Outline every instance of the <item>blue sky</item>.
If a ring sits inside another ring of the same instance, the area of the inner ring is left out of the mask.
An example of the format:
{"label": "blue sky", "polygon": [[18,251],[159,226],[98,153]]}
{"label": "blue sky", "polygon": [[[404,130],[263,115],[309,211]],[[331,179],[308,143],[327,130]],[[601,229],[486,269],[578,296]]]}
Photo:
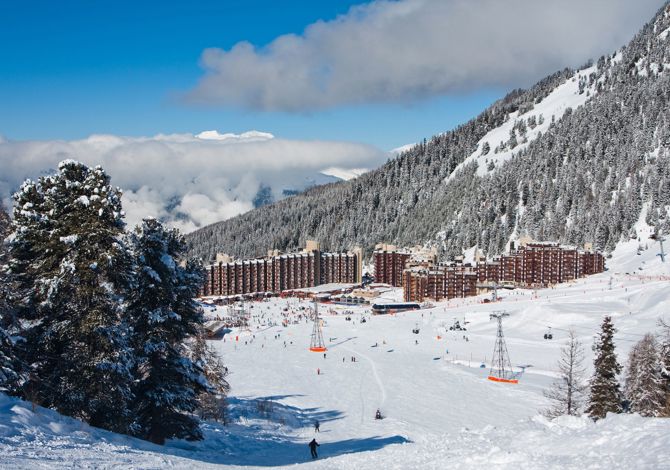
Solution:
{"label": "blue sky", "polygon": [[[512,88],[528,86],[549,73],[566,66],[574,66],[624,44],[661,4],[663,0],[567,0],[559,5],[531,0],[512,0],[504,4],[496,0],[408,0],[365,2],[350,0],[301,0],[145,1],[28,0],[4,2],[0,16],[0,136],[15,140],[77,139],[99,133],[134,136],[216,130],[237,133],[256,128],[289,139],[324,139],[367,143],[386,150],[442,132],[468,120]],[[242,40],[254,47],[233,53]],[[212,59],[202,60],[207,48],[216,48]]]}
{"label": "blue sky", "polygon": [[229,48],[242,39],[261,46],[286,33],[301,33],[307,25],[318,20],[329,20],[347,12],[353,1],[254,1],[184,2],[67,1],[16,1],[4,3],[0,17],[0,135],[15,140],[77,139],[96,133],[136,136],[217,129],[223,132],[240,132],[252,129],[264,130],[285,138],[344,140],[369,143],[386,150],[449,129],[475,115],[503,93],[501,89],[489,88],[462,95],[424,99],[414,103],[345,106],[312,112],[262,112],[227,107],[213,108],[184,103],[181,97],[203,75],[199,64],[200,53],[207,47]]}

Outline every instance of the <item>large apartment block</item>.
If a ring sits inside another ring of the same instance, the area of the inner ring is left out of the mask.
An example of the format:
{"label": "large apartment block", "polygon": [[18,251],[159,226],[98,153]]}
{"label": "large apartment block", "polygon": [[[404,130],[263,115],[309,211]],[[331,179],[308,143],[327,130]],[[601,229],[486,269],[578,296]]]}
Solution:
{"label": "large apartment block", "polygon": [[332,283],[360,283],[362,275],[362,253],[360,249],[344,253],[330,253],[320,251],[318,244],[310,241],[304,251],[300,253],[280,254],[276,252],[269,252],[266,258],[240,260],[235,261],[224,255],[217,256],[217,262],[205,268],[205,281],[200,294],[204,296],[230,296],[246,294],[274,293]]}
{"label": "large apartment block", "polygon": [[467,264],[450,263],[432,268],[415,267],[405,270],[403,284],[405,301],[412,302],[421,302],[428,299],[438,301],[444,299],[460,298],[477,295],[478,269]]}
{"label": "large apartment block", "polygon": [[395,287],[403,287],[403,274],[405,269],[419,267],[428,268],[437,262],[437,248],[418,245],[413,247],[398,249],[396,246],[382,243],[376,245],[373,254],[375,282],[391,285]]}
{"label": "large apartment block", "polygon": [[375,270],[374,272],[375,282],[380,283],[388,284],[395,287],[400,287],[403,285],[402,280],[403,273],[406,268],[411,256],[410,252],[403,250],[398,250],[394,245],[378,244],[373,254]]}
{"label": "large apartment block", "polygon": [[483,286],[502,283],[523,287],[545,287],[605,271],[605,258],[601,253],[588,250],[580,250],[570,247],[562,247],[558,243],[540,242],[528,242],[516,249],[512,248],[510,254],[494,258],[492,261],[478,260],[473,264],[451,263],[434,267],[406,269],[403,274],[404,301],[420,302],[427,299],[438,300],[472,296],[477,294],[478,285]]}

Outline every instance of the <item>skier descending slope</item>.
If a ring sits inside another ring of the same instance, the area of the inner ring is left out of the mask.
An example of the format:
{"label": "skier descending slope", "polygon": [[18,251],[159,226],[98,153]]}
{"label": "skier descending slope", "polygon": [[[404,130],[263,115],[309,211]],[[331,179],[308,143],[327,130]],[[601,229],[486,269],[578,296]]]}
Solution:
{"label": "skier descending slope", "polygon": [[309,445],[312,458],[314,459],[318,458],[318,457],[316,449],[319,445],[320,446],[314,438],[308,445]]}

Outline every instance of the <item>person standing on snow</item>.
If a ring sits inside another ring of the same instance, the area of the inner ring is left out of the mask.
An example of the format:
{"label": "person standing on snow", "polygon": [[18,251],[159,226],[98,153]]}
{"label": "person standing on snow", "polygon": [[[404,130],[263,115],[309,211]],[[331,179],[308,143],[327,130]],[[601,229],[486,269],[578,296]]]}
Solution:
{"label": "person standing on snow", "polygon": [[316,420],[314,424],[315,432],[320,432],[320,424],[318,420]]}
{"label": "person standing on snow", "polygon": [[314,438],[308,445],[309,445],[311,453],[312,458],[315,459],[318,457],[316,449],[319,445]]}

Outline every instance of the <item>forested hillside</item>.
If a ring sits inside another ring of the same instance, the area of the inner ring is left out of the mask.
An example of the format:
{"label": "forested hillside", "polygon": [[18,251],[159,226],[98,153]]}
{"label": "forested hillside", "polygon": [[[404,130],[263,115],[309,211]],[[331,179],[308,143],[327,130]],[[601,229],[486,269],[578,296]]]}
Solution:
{"label": "forested hillside", "polygon": [[[261,255],[270,247],[286,250],[297,248],[308,238],[319,239],[325,249],[337,250],[359,245],[369,249],[380,240],[400,244],[437,243],[444,254],[453,254],[477,244],[491,255],[502,251],[510,237],[527,234],[534,238],[574,244],[593,242],[599,248],[611,251],[620,240],[635,236],[631,228],[643,212],[649,224],[667,229],[670,197],[670,12],[667,4],[626,47],[576,71],[567,69],[549,76],[527,91],[514,91],[469,122],[414,146],[378,169],[353,180],[314,188],[300,195],[204,228],[189,235],[192,253],[209,260],[218,250],[239,256]],[[489,140],[507,130],[504,139]]]}
{"label": "forested hillside", "polygon": [[4,237],[9,229],[10,221],[9,217],[1,203],[0,206],[0,239]]}

